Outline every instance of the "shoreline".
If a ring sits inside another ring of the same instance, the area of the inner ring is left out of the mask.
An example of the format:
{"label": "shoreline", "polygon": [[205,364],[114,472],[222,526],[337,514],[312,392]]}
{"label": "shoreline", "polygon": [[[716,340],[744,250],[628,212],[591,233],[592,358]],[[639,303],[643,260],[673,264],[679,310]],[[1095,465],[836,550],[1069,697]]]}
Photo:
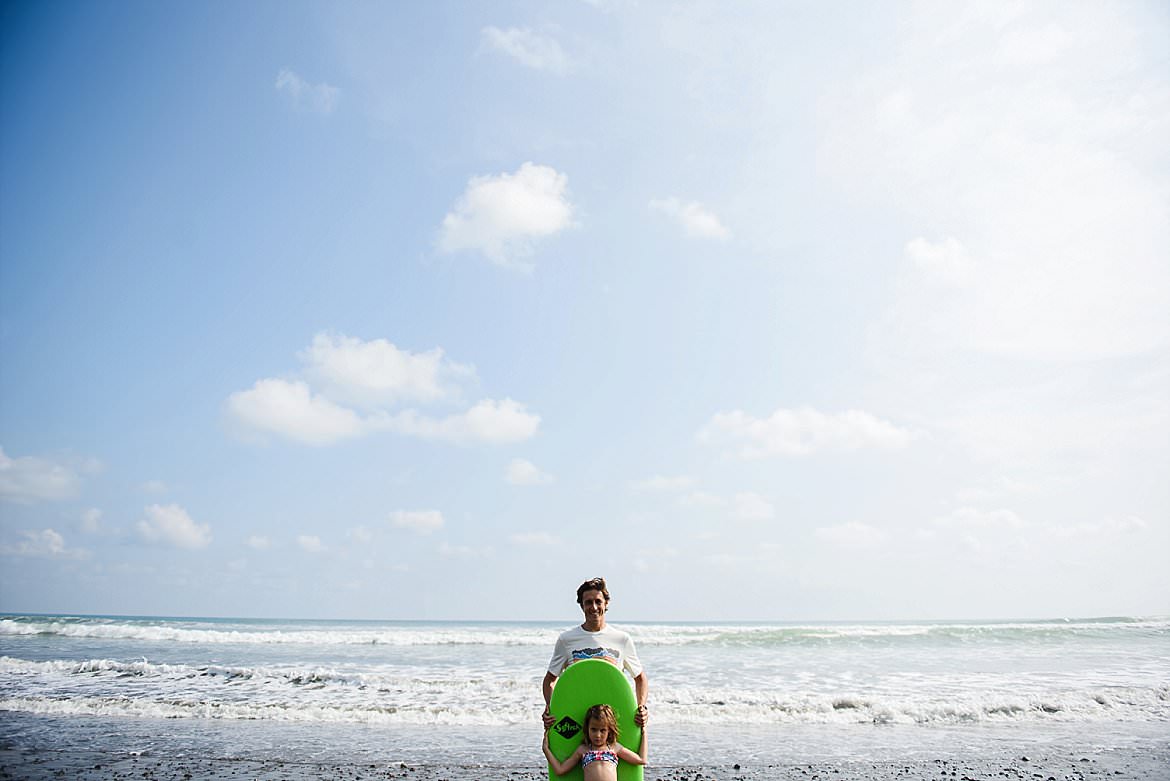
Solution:
{"label": "shoreline", "polygon": [[[412,764],[400,761],[348,763],[331,761],[181,757],[175,758],[107,752],[100,749],[47,751],[0,747],[0,781],[36,781],[67,778],[83,781],[149,779],[153,781],[223,781],[247,779],[258,781],[305,781],[324,778],[364,781],[379,779],[411,779],[415,781],[480,781],[488,778],[503,781],[544,781],[548,776],[543,766],[530,762],[519,764]],[[1090,752],[1037,752],[1027,747],[997,756],[976,756],[875,762],[856,760],[717,766],[650,764],[645,771],[645,781],[839,781],[847,779],[893,781],[1024,779],[1046,781],[1087,781],[1091,779],[1170,779],[1170,741],[1160,745]]]}

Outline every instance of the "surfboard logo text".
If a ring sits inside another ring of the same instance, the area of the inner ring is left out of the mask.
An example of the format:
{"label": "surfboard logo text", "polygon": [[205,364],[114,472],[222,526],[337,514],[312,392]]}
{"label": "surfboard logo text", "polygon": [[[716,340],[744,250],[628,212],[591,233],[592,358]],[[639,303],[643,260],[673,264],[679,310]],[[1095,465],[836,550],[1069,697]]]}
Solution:
{"label": "surfboard logo text", "polygon": [[564,739],[570,739],[577,735],[582,729],[581,725],[569,716],[565,716],[558,722],[554,725],[553,730]]}

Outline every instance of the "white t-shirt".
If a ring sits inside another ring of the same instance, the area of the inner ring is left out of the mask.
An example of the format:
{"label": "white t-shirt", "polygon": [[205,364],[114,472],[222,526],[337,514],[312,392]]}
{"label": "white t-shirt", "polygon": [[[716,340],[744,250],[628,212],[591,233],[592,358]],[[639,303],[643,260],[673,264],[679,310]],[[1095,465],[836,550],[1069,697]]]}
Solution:
{"label": "white t-shirt", "polygon": [[607,624],[604,628],[597,632],[588,632],[579,625],[562,633],[557,640],[547,672],[558,677],[570,663],[587,658],[604,658],[628,672],[629,676],[636,677],[642,673],[643,669],[632,639],[628,633]]}

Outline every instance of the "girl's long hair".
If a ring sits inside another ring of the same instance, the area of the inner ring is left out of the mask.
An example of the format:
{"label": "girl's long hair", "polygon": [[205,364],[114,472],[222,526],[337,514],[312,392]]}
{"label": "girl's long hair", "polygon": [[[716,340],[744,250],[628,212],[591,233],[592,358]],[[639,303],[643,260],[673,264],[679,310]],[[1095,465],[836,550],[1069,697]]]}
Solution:
{"label": "girl's long hair", "polygon": [[619,735],[619,730],[615,714],[610,705],[606,704],[598,704],[589,708],[586,714],[586,728],[591,720],[595,719],[603,722],[608,731],[606,745],[613,745],[618,741]]}

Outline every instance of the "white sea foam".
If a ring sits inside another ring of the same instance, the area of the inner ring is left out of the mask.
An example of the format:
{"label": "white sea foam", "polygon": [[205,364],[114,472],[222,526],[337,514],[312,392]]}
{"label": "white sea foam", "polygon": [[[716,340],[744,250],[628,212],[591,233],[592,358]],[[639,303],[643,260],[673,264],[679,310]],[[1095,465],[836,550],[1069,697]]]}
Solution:
{"label": "white sea foam", "polygon": [[[103,659],[31,661],[0,656],[0,709],[46,714],[95,714],[176,718],[267,719],[276,721],[484,725],[527,722],[536,718],[538,702],[534,677],[526,674],[461,677],[424,669],[412,675],[368,667],[363,670],[289,666],[200,666]],[[1048,685],[1018,691],[958,686],[942,695],[937,687],[897,690],[824,691],[793,689],[755,690],[706,686],[659,686],[654,689],[655,720],[662,724],[939,724],[1019,722],[1170,721],[1170,685],[1066,688]]]}
{"label": "white sea foam", "polygon": [[1069,636],[1107,632],[1165,632],[1170,630],[1170,622],[1160,619],[1117,618],[1105,620],[1085,620],[1018,622],[968,622],[853,624],[732,625],[650,624],[623,625],[643,645],[717,644],[722,645],[780,645],[805,642],[887,640],[926,638],[959,641],[1001,639],[1008,641],[1030,638],[1041,639],[1060,635]]}
{"label": "white sea foam", "polygon": [[128,677],[170,679],[210,678],[230,682],[253,680],[267,683],[277,681],[295,685],[305,685],[329,683],[362,687],[366,686],[392,683],[398,680],[414,680],[406,677],[381,679],[377,676],[355,672],[343,673],[334,669],[319,667],[303,668],[247,667],[214,665],[196,666],[181,664],[155,664],[144,659],[137,661],[123,661],[110,659],[32,661],[0,657],[0,674],[19,675],[53,675],[97,677],[101,675],[119,679]]}
{"label": "white sea foam", "polygon": [[[0,616],[0,709],[28,714],[321,723],[482,726],[535,723],[543,706],[538,686],[560,625],[542,624],[211,621],[207,620]],[[1170,621],[1112,619],[1104,621],[809,625],[629,624],[650,675],[652,716],[658,725],[974,724],[1125,723],[1170,724]]]}
{"label": "white sea foam", "polygon": [[[947,702],[908,699],[885,701],[862,698],[833,698],[803,697],[745,699],[718,707],[703,703],[656,703],[654,713],[656,725],[910,724],[937,725],[984,723],[1067,723],[1167,721],[1166,690],[1131,690],[1114,694],[1114,702],[1101,705],[1092,694],[1038,697],[1004,695]],[[222,719],[390,724],[487,726],[536,722],[538,708],[518,702],[514,691],[507,697],[481,692],[478,697],[438,705],[436,701],[420,697],[413,702],[341,701],[295,699],[265,702],[171,696],[153,699],[124,696],[76,696],[70,697],[0,696],[0,710],[59,715],[110,715],[161,718]]]}
{"label": "white sea foam", "polygon": [[693,690],[664,693],[668,704],[655,704],[655,718],[669,723],[686,724],[907,724],[930,725],[1012,722],[1170,721],[1170,685],[1102,690],[1031,692],[977,692],[946,699],[922,691],[905,695],[780,693],[725,692],[713,701],[709,693]]}
{"label": "white sea foam", "polygon": [[0,636],[25,636],[48,635],[69,638],[212,644],[345,645],[430,646],[461,645],[550,646],[556,637],[556,630],[528,628],[427,627],[423,628],[395,627],[372,629],[353,627],[338,628],[327,626],[291,629],[229,629],[183,626],[127,621],[93,622],[39,621],[0,619]]}
{"label": "white sea foam", "polygon": [[488,717],[472,720],[460,719],[454,711],[404,712],[396,709],[354,708],[315,705],[304,703],[259,704],[206,701],[162,701],[84,697],[57,699],[26,697],[0,698],[0,710],[5,710],[45,715],[117,716],[174,719],[257,720],[309,723],[358,723],[380,725],[407,724],[491,725],[499,721]]}
{"label": "white sea foam", "polygon": [[[242,628],[166,620],[11,617],[0,619],[0,637],[44,635],[83,639],[140,640],[160,643],[324,645],[448,646],[453,645],[550,647],[563,626],[472,624],[386,624],[373,626],[300,623],[268,626],[249,624]],[[621,624],[642,646],[713,645],[783,645],[840,641],[889,641],[922,638],[962,641],[995,639],[1012,640],[1098,633],[1105,631],[1169,631],[1170,621],[1121,618],[1102,621],[999,622],[983,623],[764,625]]]}

